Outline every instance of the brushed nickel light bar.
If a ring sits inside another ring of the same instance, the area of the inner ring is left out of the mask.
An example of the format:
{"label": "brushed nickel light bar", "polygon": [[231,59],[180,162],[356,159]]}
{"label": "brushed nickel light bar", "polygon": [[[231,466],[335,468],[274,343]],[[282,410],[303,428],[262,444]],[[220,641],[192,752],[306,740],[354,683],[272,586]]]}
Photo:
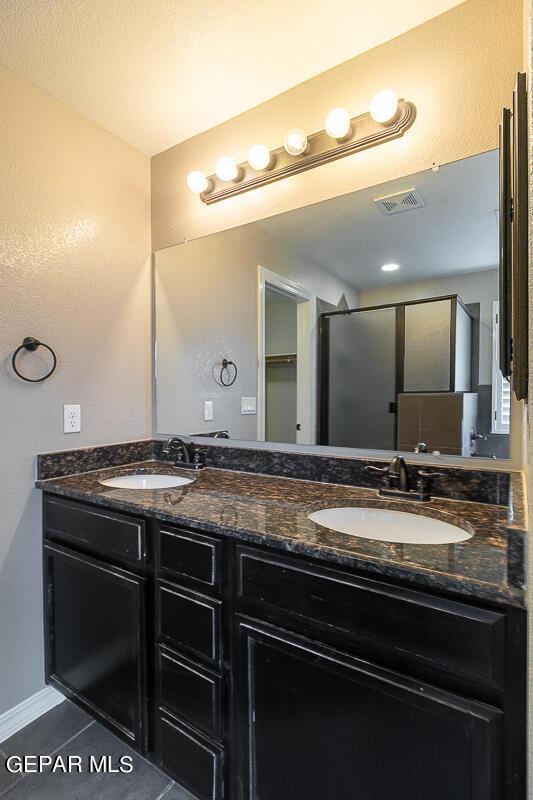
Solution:
{"label": "brushed nickel light bar", "polygon": [[192,192],[198,193],[203,202],[209,205],[344,157],[401,137],[412,125],[416,116],[415,104],[403,99],[398,100],[395,94],[388,90],[383,90],[373,97],[369,112],[351,118],[345,109],[335,108],[327,116],[324,129],[307,137],[304,131],[295,128],[288,132],[283,146],[271,151],[264,145],[256,144],[250,150],[247,161],[238,164],[228,156],[223,156],[217,160],[215,173],[207,177],[197,170],[188,174],[187,183]]}

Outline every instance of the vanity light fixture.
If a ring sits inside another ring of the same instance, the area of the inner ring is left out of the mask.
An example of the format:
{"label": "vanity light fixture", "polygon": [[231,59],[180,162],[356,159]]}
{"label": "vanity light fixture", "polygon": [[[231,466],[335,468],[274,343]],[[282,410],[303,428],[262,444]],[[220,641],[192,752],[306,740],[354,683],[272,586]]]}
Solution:
{"label": "vanity light fixture", "polygon": [[400,266],[396,263],[388,263],[381,266],[381,270],[385,272],[393,272],[399,270]]}
{"label": "vanity light fixture", "polygon": [[218,178],[222,181],[234,181],[238,179],[239,175],[239,168],[236,163],[235,160],[228,156],[222,156],[216,161],[215,171]]}
{"label": "vanity light fixture", "polygon": [[207,191],[210,185],[210,182],[203,172],[196,170],[192,170],[187,177],[187,186],[193,193],[200,194]]}
{"label": "vanity light fixture", "polygon": [[325,131],[330,137],[338,141],[342,141],[347,138],[351,131],[351,119],[347,110],[343,108],[333,108],[328,114],[325,121]]}
{"label": "vanity light fixture", "polygon": [[380,91],[373,96],[370,105],[370,115],[374,121],[382,124],[386,124],[393,121],[398,111],[399,102],[396,94],[391,90],[384,89]]}
{"label": "vanity light fixture", "polygon": [[308,148],[308,140],[307,136],[303,130],[298,128],[293,128],[287,132],[284,141],[284,147],[287,153],[292,156],[298,156],[304,154]]}
{"label": "vanity light fixture", "polygon": [[377,93],[371,100],[369,111],[351,118],[346,110],[340,107],[332,109],[327,116],[324,129],[308,136],[303,129],[295,128],[288,131],[282,146],[271,151],[263,144],[253,144],[248,154],[248,160],[238,164],[228,156],[223,156],[217,160],[215,174],[207,177],[197,171],[191,172],[186,182],[192,191],[198,193],[200,186],[208,182],[207,188],[200,190],[200,199],[208,205],[237,195],[344,157],[401,137],[415,123],[416,109],[412,103],[404,99],[399,99],[393,91],[385,89]]}
{"label": "vanity light fixture", "polygon": [[268,169],[270,168],[272,160],[271,154],[267,146],[263,144],[255,144],[250,149],[248,155],[248,162],[253,169],[259,171]]}

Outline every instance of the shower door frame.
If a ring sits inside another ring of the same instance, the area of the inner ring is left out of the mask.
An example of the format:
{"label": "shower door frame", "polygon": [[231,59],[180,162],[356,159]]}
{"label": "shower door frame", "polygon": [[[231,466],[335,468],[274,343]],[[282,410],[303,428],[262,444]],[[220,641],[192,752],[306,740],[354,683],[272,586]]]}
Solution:
{"label": "shower door frame", "polygon": [[473,318],[471,313],[457,294],[450,294],[440,296],[356,308],[322,313],[318,320],[318,350],[317,361],[318,365],[317,402],[317,444],[328,446],[329,431],[329,318],[362,312],[375,311],[396,307],[395,340],[395,396],[393,401],[394,425],[394,445],[392,449],[396,449],[398,437],[397,424],[397,413],[398,397],[399,393],[418,394],[417,390],[404,390],[405,338],[405,306],[449,300],[451,304],[450,335],[450,383],[448,389],[436,390],[432,393],[443,393],[455,392],[455,373],[457,318],[457,307],[459,303],[473,323]]}

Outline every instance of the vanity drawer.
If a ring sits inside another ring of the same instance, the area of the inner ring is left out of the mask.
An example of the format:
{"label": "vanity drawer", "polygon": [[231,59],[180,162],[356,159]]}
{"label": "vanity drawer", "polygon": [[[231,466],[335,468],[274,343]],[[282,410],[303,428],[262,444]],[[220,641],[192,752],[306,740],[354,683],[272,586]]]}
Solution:
{"label": "vanity drawer", "polygon": [[221,660],[221,602],[191,590],[167,582],[160,581],[158,590],[159,602],[158,622],[159,626],[159,635],[162,641],[194,657],[198,657],[209,663],[219,665]]}
{"label": "vanity drawer", "polygon": [[159,567],[163,570],[172,572],[189,581],[200,584],[205,588],[218,589],[220,585],[221,542],[214,538],[183,529],[164,526],[159,527]]}
{"label": "vanity drawer", "polygon": [[49,538],[79,545],[89,551],[103,555],[121,556],[134,561],[144,561],[146,557],[146,540],[145,521],[139,518],[89,506],[55,497],[45,496],[43,506],[43,520],[45,533]]}
{"label": "vanity drawer", "polygon": [[188,662],[176,655],[160,648],[159,655],[160,705],[165,707],[178,717],[212,738],[220,739],[221,733],[221,677]]}
{"label": "vanity drawer", "polygon": [[505,681],[505,649],[506,619],[505,614],[472,606],[344,573],[275,557],[263,557],[254,551],[238,547],[238,593],[241,610],[259,617],[261,608],[266,617],[281,620],[285,626],[292,624],[316,636],[341,636],[344,641],[362,645],[369,652],[384,653],[400,662],[412,661],[435,670],[462,675],[467,680],[501,689]]}
{"label": "vanity drawer", "polygon": [[156,724],[157,726],[157,760],[160,767],[180,784],[200,800],[221,800],[223,793],[223,752],[222,748],[198,735],[169,715],[162,711]]}

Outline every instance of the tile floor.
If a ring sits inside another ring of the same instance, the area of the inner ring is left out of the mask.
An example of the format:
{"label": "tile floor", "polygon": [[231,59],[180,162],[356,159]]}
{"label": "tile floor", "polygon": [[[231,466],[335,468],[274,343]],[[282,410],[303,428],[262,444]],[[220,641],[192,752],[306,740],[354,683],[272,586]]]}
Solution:
{"label": "tile floor", "polygon": [[[190,794],[182,789],[169,778],[72,703],[66,700],[0,744],[0,799],[5,800],[195,800]],[[72,772],[68,773],[46,771],[42,773],[12,774],[7,771],[5,763],[9,755],[42,755],[81,756],[83,773]],[[130,755],[133,759],[133,770],[129,773],[93,773],[86,771],[90,756],[111,756],[113,765],[117,765],[120,755]]]}

